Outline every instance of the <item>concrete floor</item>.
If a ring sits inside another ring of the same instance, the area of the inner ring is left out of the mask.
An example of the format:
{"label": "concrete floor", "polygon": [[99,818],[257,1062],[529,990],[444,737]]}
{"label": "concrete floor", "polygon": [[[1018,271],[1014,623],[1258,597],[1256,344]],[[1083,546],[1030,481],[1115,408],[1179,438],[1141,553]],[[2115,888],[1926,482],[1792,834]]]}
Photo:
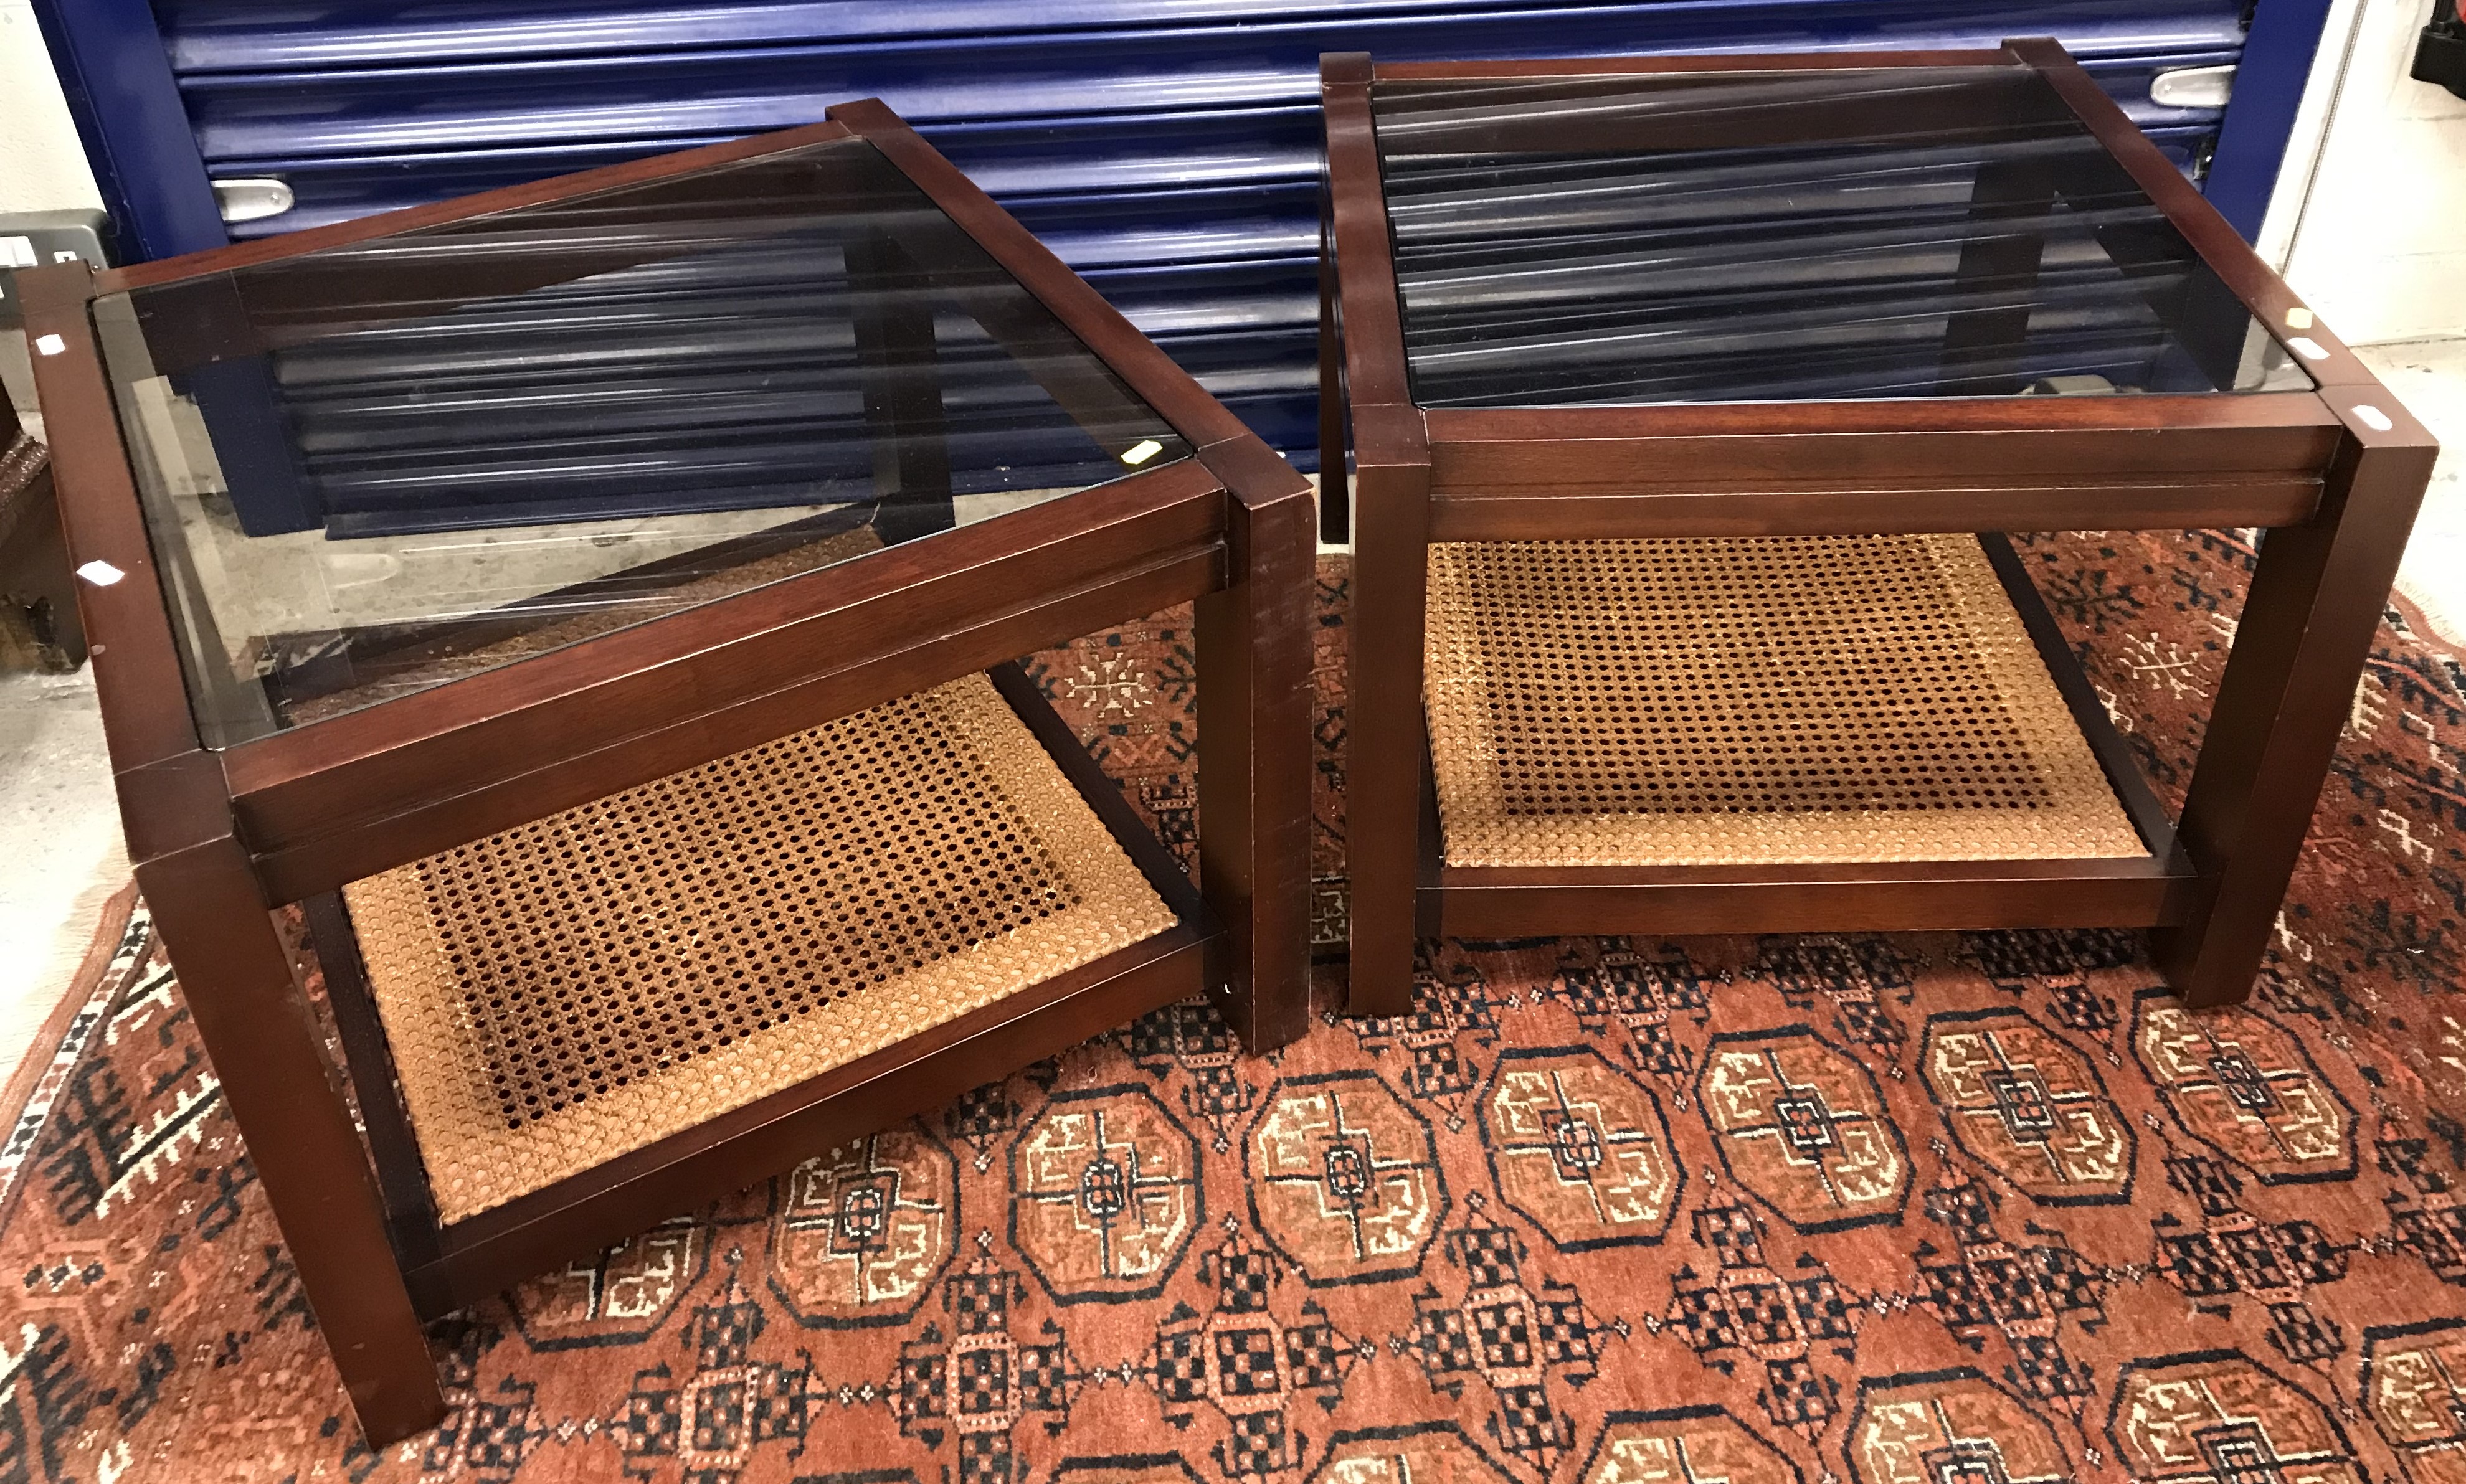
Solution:
{"label": "concrete floor", "polygon": [[5,1080],[56,1002],[87,946],[101,900],[128,877],[91,670],[68,676],[0,673],[0,1080]]}

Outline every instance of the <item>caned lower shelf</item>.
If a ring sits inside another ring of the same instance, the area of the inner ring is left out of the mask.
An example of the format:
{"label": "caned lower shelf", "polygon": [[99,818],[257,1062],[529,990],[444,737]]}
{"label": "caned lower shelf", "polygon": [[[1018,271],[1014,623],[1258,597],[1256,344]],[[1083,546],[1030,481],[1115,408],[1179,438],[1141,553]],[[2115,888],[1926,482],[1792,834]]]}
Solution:
{"label": "caned lower shelf", "polygon": [[1177,917],[992,684],[977,675],[734,755],[350,884],[343,893],[440,1221],[461,1221],[827,1073],[1169,929]]}
{"label": "caned lower shelf", "polygon": [[1428,561],[1425,701],[1446,867],[1721,867],[1894,862],[2146,860],[2150,854],[1976,538],[1964,534],[1433,544]]}

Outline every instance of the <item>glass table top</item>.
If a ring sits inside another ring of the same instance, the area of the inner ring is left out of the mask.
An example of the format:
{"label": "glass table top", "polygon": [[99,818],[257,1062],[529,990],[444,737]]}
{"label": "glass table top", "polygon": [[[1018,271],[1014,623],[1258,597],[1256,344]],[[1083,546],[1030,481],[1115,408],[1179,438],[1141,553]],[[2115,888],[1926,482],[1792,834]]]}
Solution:
{"label": "glass table top", "polygon": [[2307,389],[2312,383],[2034,70],[1986,66],[1595,76],[1513,80],[1376,82],[1372,93],[1412,387],[1425,408]]}
{"label": "glass table top", "polygon": [[846,139],[97,299],[93,313],[205,742],[216,748],[442,684],[608,631],[1184,459],[1191,451],[1155,412],[867,143]]}

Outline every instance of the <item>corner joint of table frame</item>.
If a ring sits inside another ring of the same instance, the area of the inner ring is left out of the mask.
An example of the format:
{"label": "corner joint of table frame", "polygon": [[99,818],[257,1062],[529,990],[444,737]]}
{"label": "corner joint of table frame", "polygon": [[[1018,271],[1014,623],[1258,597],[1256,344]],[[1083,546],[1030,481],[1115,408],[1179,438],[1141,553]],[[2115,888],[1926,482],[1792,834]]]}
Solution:
{"label": "corner joint of table frame", "polygon": [[883,129],[904,127],[904,123],[890,107],[879,98],[867,98],[837,103],[826,108],[824,117],[827,122],[839,123],[861,135],[867,135]]}
{"label": "corner joint of table frame", "polygon": [[1431,461],[1426,419],[1420,408],[1401,404],[1355,405],[1351,410],[1356,471],[1373,468],[1427,468]]}
{"label": "corner joint of table frame", "polygon": [[2436,437],[2380,384],[2376,382],[2366,385],[2323,386],[2316,393],[2331,415],[2336,418],[2359,451],[2386,456],[2413,454],[2425,463],[2427,471],[2440,450]]}
{"label": "corner joint of table frame", "polygon": [[17,271],[14,279],[22,315],[29,318],[47,313],[75,312],[95,296],[95,267],[81,259],[72,259]]}
{"label": "corner joint of table frame", "polygon": [[201,748],[122,770],[114,778],[130,860],[137,868],[237,834],[220,755]]}
{"label": "corner joint of table frame", "polygon": [[1371,55],[1365,52],[1321,53],[1320,61],[1320,78],[1323,88],[1367,86],[1373,79],[1374,70]]}
{"label": "corner joint of table frame", "polygon": [[1245,509],[1258,510],[1289,498],[1311,499],[1314,494],[1309,480],[1254,434],[1245,432],[1199,447],[1196,456],[1233,499]]}

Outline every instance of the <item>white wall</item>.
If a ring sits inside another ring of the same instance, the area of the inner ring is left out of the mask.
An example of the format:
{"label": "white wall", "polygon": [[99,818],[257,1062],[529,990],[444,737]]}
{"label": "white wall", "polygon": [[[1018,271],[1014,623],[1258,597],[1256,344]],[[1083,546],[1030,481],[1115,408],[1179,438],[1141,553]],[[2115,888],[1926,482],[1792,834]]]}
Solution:
{"label": "white wall", "polygon": [[2260,244],[2264,255],[2284,262],[2284,276],[2349,343],[2381,343],[2466,336],[2466,100],[2407,76],[2417,35],[2431,13],[2432,0],[2359,0],[2334,8],[2306,96],[2304,113],[2327,125],[2316,159],[2306,147],[2304,122],[2300,120]]}
{"label": "white wall", "polygon": [[0,99],[7,101],[0,109],[0,213],[100,207],[100,196],[77,137],[29,0],[0,0]]}

